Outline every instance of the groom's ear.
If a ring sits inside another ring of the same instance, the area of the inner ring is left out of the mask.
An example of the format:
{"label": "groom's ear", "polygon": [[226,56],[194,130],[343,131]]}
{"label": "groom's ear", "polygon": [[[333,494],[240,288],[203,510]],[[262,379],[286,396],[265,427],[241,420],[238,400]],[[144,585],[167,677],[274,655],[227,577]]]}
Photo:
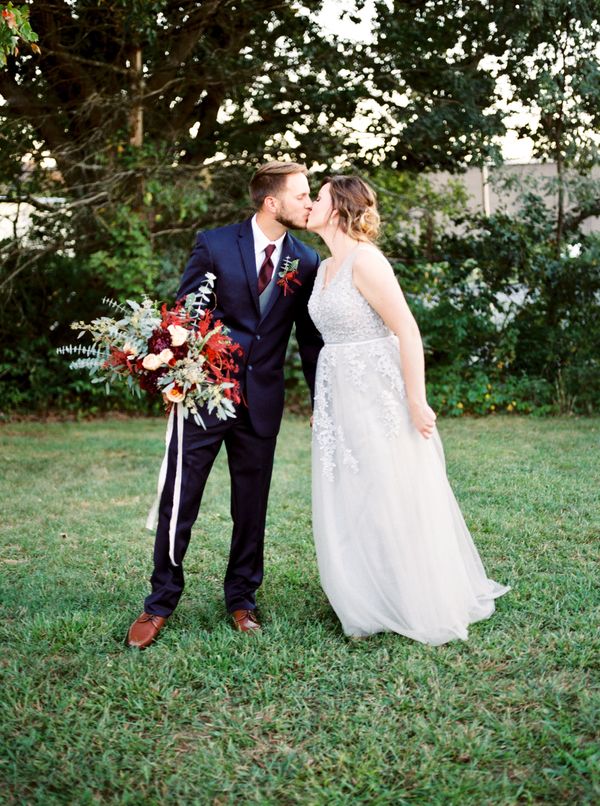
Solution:
{"label": "groom's ear", "polygon": [[273,214],[277,213],[278,209],[278,199],[274,196],[266,196],[263,202],[262,209],[266,212],[272,213]]}

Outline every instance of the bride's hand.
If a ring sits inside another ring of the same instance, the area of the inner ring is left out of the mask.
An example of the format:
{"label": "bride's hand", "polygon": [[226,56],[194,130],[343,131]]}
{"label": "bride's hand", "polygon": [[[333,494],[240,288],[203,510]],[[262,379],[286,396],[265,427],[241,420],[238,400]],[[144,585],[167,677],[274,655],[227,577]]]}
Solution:
{"label": "bride's hand", "polygon": [[433,434],[435,427],[436,415],[429,405],[425,402],[409,402],[409,409],[411,418],[414,425],[424,438],[429,439]]}

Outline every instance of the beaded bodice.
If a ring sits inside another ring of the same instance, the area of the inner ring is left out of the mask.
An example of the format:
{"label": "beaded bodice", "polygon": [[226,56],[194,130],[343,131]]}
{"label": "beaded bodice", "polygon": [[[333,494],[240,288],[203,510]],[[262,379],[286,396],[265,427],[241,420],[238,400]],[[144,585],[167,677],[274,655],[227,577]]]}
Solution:
{"label": "beaded bodice", "polygon": [[328,260],[324,261],[319,268],[312,295],[308,307],[311,318],[321,333],[325,344],[363,341],[390,336],[390,331],[381,318],[353,284],[352,277],[352,265],[359,250],[364,249],[377,250],[369,245],[358,245],[346,258],[335,275],[324,288]]}

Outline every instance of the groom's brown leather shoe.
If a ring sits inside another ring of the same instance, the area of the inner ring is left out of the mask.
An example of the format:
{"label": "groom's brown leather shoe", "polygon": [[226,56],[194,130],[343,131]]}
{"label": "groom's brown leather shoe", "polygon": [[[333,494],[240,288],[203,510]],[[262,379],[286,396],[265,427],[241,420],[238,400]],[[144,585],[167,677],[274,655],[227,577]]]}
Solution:
{"label": "groom's brown leather shoe", "polygon": [[140,649],[144,649],[150,645],[155,639],[166,622],[166,618],[150,614],[143,612],[133,623],[129,629],[126,642],[128,646]]}
{"label": "groom's brown leather shoe", "polygon": [[249,610],[241,609],[232,612],[231,615],[235,629],[242,632],[261,632],[261,626],[254,610]]}

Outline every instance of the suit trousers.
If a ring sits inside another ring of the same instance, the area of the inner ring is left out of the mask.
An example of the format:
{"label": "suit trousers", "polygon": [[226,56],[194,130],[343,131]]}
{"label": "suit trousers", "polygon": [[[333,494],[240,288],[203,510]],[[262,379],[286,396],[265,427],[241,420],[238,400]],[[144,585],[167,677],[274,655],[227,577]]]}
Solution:
{"label": "suit trousers", "polygon": [[191,417],[184,422],[181,495],[175,539],[174,555],[178,565],[172,565],[169,555],[169,527],[172,509],[176,464],[177,436],[175,427],[169,448],[168,469],[160,504],[154,551],[154,568],[151,578],[152,593],[146,598],[144,608],[147,613],[168,617],[177,605],[184,588],[183,562],[190,540],[192,527],[198,515],[207,478],[223,442],[226,448],[231,484],[231,515],[233,522],[229,559],[224,582],[225,603],[229,612],[239,609],[256,609],[255,594],[263,579],[264,534],[268,499],[276,441],[276,437],[261,438],[253,429],[246,408],[240,407],[236,418],[222,421],[205,429],[195,423]]}

